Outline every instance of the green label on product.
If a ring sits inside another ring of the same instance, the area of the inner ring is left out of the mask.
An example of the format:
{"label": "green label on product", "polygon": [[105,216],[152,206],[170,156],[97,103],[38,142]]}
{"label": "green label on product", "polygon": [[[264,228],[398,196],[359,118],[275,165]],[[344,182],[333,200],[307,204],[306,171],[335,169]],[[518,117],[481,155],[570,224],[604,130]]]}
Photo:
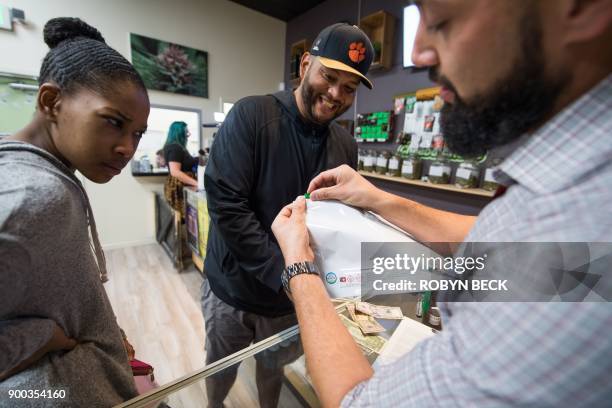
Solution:
{"label": "green label on product", "polygon": [[413,113],[416,102],[416,96],[411,96],[406,99],[406,113]]}

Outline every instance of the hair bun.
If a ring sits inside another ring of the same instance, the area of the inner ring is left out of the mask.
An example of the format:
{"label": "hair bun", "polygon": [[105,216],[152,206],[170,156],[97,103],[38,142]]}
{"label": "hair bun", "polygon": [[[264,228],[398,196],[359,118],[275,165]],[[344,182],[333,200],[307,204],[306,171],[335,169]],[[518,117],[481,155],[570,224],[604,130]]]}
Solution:
{"label": "hair bun", "polygon": [[81,37],[92,39],[105,43],[104,39],[99,31],[78,18],[62,17],[50,19],[45,25],[43,32],[45,43],[52,49],[65,40]]}

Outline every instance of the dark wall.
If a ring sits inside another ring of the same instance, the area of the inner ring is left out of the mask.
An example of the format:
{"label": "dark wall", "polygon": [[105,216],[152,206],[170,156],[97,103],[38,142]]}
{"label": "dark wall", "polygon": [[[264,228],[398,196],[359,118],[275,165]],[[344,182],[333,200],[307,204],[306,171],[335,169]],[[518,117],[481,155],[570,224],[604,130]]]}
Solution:
{"label": "dark wall", "polygon": [[[344,21],[354,24],[358,24],[359,5],[361,5],[361,18],[380,10],[385,10],[396,17],[396,25],[393,54],[393,66],[387,70],[371,71],[368,76],[374,84],[374,89],[370,90],[360,85],[357,97],[352,109],[343,115],[343,119],[353,119],[355,106],[358,113],[365,113],[384,110],[391,110],[393,106],[393,96],[433,86],[427,77],[427,71],[413,72],[412,68],[404,69],[402,65],[402,11],[409,1],[395,0],[327,0],[305,13],[289,21],[287,25],[285,54],[288,58],[291,44],[305,38],[312,42],[323,28],[337,22]],[[285,61],[285,81],[289,89],[289,62]]]}

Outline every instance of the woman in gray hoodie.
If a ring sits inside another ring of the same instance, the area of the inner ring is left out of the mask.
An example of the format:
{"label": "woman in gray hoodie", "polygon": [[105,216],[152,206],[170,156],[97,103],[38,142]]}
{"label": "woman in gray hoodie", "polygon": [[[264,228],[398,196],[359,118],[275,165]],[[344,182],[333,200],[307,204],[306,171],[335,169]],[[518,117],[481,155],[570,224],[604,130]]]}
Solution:
{"label": "woman in gray hoodie", "polygon": [[106,183],[119,173],[132,157],[146,127],[150,104],[143,81],[130,63],[116,51],[109,47],[96,29],[76,18],[55,18],[45,24],[44,38],[50,49],[41,66],[36,112],[31,122],[23,129],[0,142],[0,407],[33,406],[112,406],[137,395],[121,333],[102,284],[106,277],[105,259],[98,238],[94,219],[85,190],[74,174],[76,170],[95,183]]}

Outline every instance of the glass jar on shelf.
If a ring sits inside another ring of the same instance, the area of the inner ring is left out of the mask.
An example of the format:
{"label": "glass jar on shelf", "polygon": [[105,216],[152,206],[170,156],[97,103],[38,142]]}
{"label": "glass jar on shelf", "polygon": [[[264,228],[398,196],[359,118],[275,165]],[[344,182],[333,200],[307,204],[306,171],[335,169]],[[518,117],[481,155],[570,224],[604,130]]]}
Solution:
{"label": "glass jar on shelf", "polygon": [[462,188],[477,188],[480,176],[480,169],[472,162],[463,162],[457,167],[455,175],[455,186]]}
{"label": "glass jar on shelf", "polygon": [[429,168],[428,177],[429,182],[433,184],[448,184],[450,179],[451,170],[451,166],[447,161],[441,160],[437,160],[432,162]]}
{"label": "glass jar on shelf", "polygon": [[399,177],[401,176],[401,173],[402,159],[400,155],[396,153],[395,155],[391,156],[388,163],[388,167],[387,174],[388,176]]}
{"label": "glass jar on shelf", "polygon": [[486,168],[485,171],[483,182],[481,187],[485,190],[490,191],[496,191],[499,186],[493,175],[494,169],[492,168]]}
{"label": "glass jar on shelf", "polygon": [[365,152],[363,170],[366,172],[373,172],[374,168],[375,160],[376,160],[375,151],[371,150]]}
{"label": "glass jar on shelf", "polygon": [[404,178],[414,180],[420,180],[422,173],[423,161],[415,154],[411,154],[408,158],[403,161],[401,169],[401,176]]}
{"label": "glass jar on shelf", "polygon": [[365,152],[363,149],[359,149],[358,152],[358,170],[360,171],[364,170],[364,162]]}
{"label": "glass jar on shelf", "polygon": [[391,155],[388,151],[383,151],[383,152],[379,154],[376,161],[375,168],[376,173],[381,174],[383,175],[387,173],[389,159]]}

